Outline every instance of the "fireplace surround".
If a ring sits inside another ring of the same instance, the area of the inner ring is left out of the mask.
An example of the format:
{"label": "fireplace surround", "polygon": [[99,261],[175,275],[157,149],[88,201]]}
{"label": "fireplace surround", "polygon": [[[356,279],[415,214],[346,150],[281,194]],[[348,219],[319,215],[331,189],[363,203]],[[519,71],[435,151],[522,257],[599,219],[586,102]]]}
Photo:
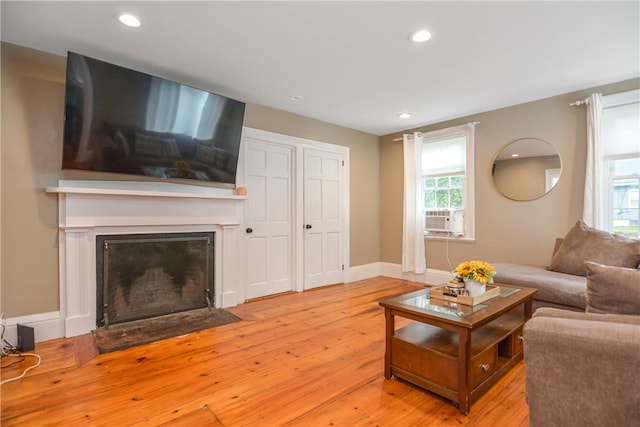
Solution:
{"label": "fireplace surround", "polygon": [[97,316],[96,237],[106,235],[112,235],[172,233],[213,233],[215,250],[213,258],[214,270],[214,304],[216,308],[232,307],[244,301],[244,291],[241,285],[244,261],[240,245],[239,227],[243,220],[243,202],[246,197],[233,194],[232,190],[200,186],[159,182],[97,181],[61,180],[58,187],[46,188],[47,193],[57,193],[59,202],[59,224],[60,312],[64,322],[64,336],[71,337],[88,333],[96,328]]}

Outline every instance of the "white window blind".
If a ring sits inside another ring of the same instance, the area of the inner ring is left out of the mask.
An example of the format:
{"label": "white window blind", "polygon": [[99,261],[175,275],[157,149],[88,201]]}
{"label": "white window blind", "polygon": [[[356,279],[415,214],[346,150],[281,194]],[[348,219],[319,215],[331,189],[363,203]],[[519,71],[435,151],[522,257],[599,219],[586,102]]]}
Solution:
{"label": "white window blind", "polygon": [[422,174],[431,176],[457,174],[464,174],[465,170],[466,156],[466,136],[462,135],[446,139],[441,139],[434,142],[427,142],[423,145],[422,162]]}
{"label": "white window blind", "polygon": [[603,124],[602,128],[603,154],[606,158],[618,157],[633,154],[637,155],[640,154],[640,103],[636,103],[612,107],[605,107],[602,114]]}

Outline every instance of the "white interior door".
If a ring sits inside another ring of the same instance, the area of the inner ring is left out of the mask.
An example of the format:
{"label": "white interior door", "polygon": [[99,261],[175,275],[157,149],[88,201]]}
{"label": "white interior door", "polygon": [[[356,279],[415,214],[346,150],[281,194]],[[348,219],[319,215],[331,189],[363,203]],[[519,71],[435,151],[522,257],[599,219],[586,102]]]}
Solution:
{"label": "white interior door", "polygon": [[304,288],[308,289],[325,285],[344,282],[344,254],[343,245],[344,233],[343,226],[344,204],[344,157],[342,153],[305,148],[304,153],[304,274]]}
{"label": "white interior door", "polygon": [[244,182],[248,191],[245,214],[245,230],[247,254],[245,275],[247,283],[246,298],[250,299],[294,290],[293,269],[293,165],[293,148],[270,143],[263,141],[244,138]]}

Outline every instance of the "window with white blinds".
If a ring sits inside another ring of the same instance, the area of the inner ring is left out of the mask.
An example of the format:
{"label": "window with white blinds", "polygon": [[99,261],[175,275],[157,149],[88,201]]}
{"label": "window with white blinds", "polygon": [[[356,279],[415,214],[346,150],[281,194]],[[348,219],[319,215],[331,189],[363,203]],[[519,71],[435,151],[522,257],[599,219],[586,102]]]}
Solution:
{"label": "window with white blinds", "polygon": [[626,92],[607,96],[603,96],[602,127],[601,174],[600,181],[603,194],[603,213],[602,217],[606,230],[634,238],[640,238],[640,90]]}
{"label": "window with white blinds", "polygon": [[[422,187],[424,198],[425,222],[425,232],[428,237],[447,237],[454,233],[459,238],[474,240],[474,226],[475,222],[474,203],[474,133],[475,123],[464,125],[423,134],[422,163]],[[442,214],[450,215],[451,221],[456,220],[456,226],[446,230],[428,226],[431,215],[437,219]]]}

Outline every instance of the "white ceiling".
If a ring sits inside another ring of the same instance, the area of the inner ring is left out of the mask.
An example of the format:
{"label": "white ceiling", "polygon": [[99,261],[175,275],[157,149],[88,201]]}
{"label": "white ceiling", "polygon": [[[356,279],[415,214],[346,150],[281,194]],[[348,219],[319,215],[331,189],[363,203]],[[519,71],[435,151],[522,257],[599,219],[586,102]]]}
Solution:
{"label": "white ceiling", "polygon": [[[617,2],[573,1],[503,2],[360,1],[352,2],[306,1],[271,2],[159,1],[126,2],[58,1],[1,1],[1,36],[4,41],[62,55],[72,51],[223,94],[242,101],[256,103],[374,134],[380,135],[640,76],[640,1]],[[114,16],[123,11],[135,13],[143,23],[139,29],[123,27]],[[409,43],[408,33],[423,27],[433,31],[433,38],[423,45]],[[408,111],[414,115],[408,119],[398,119],[397,114]]]}

